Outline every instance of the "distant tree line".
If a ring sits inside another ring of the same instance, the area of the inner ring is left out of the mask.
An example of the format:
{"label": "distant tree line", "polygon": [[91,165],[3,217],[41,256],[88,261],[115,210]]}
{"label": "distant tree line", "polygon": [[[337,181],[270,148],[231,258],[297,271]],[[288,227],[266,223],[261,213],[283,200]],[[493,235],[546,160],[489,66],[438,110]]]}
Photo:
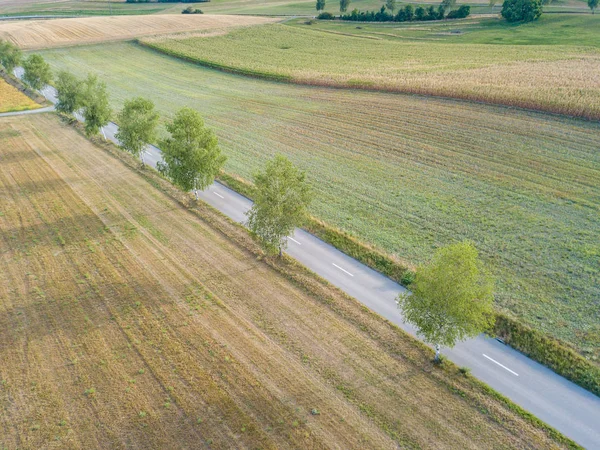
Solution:
{"label": "distant tree line", "polygon": [[[395,3],[393,0],[388,2],[388,6],[382,6],[379,11],[360,11],[356,8],[349,14],[339,16],[339,20],[363,22],[395,22],[418,21],[441,20],[445,18],[450,19],[456,19],[468,17],[470,14],[470,5],[461,5],[458,9],[451,11],[446,15],[445,13],[446,9],[443,4],[435,8],[433,5],[426,8],[419,6],[415,8],[410,4],[400,8],[394,16]],[[336,17],[326,11],[318,15],[318,19],[325,20],[334,20]],[[393,12],[387,13],[386,8]]]}

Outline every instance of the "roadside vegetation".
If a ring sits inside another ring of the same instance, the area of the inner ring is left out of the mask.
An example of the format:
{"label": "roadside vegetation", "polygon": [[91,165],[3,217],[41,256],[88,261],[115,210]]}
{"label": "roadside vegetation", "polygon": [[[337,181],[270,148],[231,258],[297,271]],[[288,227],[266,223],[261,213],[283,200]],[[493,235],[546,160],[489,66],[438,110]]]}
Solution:
{"label": "roadside vegetation", "polygon": [[[346,233],[415,265],[426,262],[437,247],[470,238],[497,279],[496,306],[548,334],[574,345],[585,356],[598,359],[600,336],[597,302],[599,296],[598,209],[599,163],[597,152],[600,127],[595,123],[474,104],[372,92],[321,89],[249,79],[196,67],[129,44],[110,45],[47,51],[42,53],[54,68],[66,68],[81,76],[94,70],[107,83],[113,109],[119,110],[126,99],[139,96],[151,99],[168,121],[183,105],[198,109],[217,134],[223,153],[228,157],[225,172],[248,179],[278,152],[288,157],[296,166],[310,174],[310,181],[315,197],[311,207],[312,214]],[[164,133],[164,121],[158,133]]]}
{"label": "roadside vegetation", "polygon": [[303,28],[273,24],[265,26],[246,28],[215,37],[167,38],[142,39],[143,44],[165,53],[207,66],[237,73],[297,83],[326,86],[360,88],[450,97],[514,106],[594,119],[600,119],[600,93],[597,88],[600,69],[600,51],[593,48],[552,45],[525,46],[464,44],[447,41],[427,42],[384,39],[378,36],[358,38],[341,33],[323,32],[307,26]]}
{"label": "roadside vegetation", "polygon": [[572,442],[541,425],[452,366],[432,368],[430,350],[387,322],[285,258],[258,260],[261,253],[246,231],[203,204],[191,206],[189,198],[112,146],[96,147],[52,115],[0,120],[3,160],[0,170],[0,185],[7,196],[1,210],[0,295],[0,445],[9,448],[24,441],[39,449],[51,444],[105,448],[134,442],[145,448],[203,445],[217,447],[305,448],[341,445],[345,448],[385,448],[433,446],[437,448],[576,447]]}

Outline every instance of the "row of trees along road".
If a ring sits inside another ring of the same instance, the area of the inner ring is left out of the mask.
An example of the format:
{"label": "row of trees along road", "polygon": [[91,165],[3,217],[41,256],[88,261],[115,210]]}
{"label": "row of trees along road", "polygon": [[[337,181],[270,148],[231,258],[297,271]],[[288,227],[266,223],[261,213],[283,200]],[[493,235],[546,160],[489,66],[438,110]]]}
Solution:
{"label": "row of trees along road", "polygon": [[[436,347],[436,361],[440,361],[439,354],[440,345],[452,347],[460,340],[474,336],[493,327],[493,283],[483,267],[473,243],[463,242],[438,249],[430,263],[418,268],[409,293],[400,294],[396,300],[406,322],[414,324],[425,341]],[[266,164],[264,171],[254,174],[255,196],[253,205],[247,213],[247,226],[262,245],[267,254],[281,257],[289,236],[295,228],[303,225],[309,216],[309,207],[313,197],[305,172],[298,169],[285,156],[277,155]],[[206,127],[200,113],[190,108],[183,108],[176,113],[174,119],[165,126],[170,137],[159,141],[164,160],[157,168],[176,185],[188,192],[206,189],[223,168],[226,158],[221,152],[216,135]],[[108,123],[111,113],[105,84],[92,75],[81,81],[68,72],[59,72],[56,82],[57,98],[56,110],[69,114],[83,110],[86,134],[93,135]],[[144,148],[157,139],[158,114],[152,101],[142,98],[135,98],[125,102],[117,117],[119,128],[116,136],[124,150],[143,160]],[[40,57],[30,58],[31,64],[24,63],[27,82],[36,89],[43,88],[49,72]]]}

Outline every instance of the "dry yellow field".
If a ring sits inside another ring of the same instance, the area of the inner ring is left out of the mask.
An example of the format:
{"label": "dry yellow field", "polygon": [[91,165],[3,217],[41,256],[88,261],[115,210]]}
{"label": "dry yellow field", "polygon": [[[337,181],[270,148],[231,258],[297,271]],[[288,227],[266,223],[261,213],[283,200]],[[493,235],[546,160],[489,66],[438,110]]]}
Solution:
{"label": "dry yellow field", "polygon": [[155,175],[146,175],[155,187],[108,151],[94,145],[52,115],[0,118],[0,448],[138,449],[171,448],[300,448],[388,449],[405,448],[557,448],[561,445],[454,369],[431,367],[431,353],[396,328],[290,262],[258,260],[257,249],[247,233],[204,204],[188,210],[175,198],[183,196]]}
{"label": "dry yellow field", "polygon": [[41,106],[22,93],[17,89],[9,84],[0,77],[0,113],[36,109]]}
{"label": "dry yellow field", "polygon": [[199,32],[211,35],[223,32],[232,28],[272,22],[278,20],[264,17],[216,15],[148,15],[146,16],[127,16],[93,17],[45,20],[29,20],[0,23],[0,39],[11,41],[23,49],[35,49],[133,39],[137,37],[186,32]]}

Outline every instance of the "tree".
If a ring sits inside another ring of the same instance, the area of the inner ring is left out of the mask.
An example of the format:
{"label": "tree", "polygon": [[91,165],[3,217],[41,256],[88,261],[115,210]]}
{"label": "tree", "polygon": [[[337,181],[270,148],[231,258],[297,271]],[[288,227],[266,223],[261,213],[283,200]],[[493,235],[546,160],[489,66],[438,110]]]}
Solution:
{"label": "tree", "polygon": [[144,147],[149,143],[156,139],[156,129],[159,118],[152,101],[140,97],[126,101],[122,110],[118,115],[119,129],[115,136],[119,141],[122,148],[136,157],[139,157],[144,165],[143,153]]}
{"label": "tree", "polygon": [[393,15],[394,11],[396,8],[396,0],[386,0],[386,8],[391,11],[392,15]]}
{"label": "tree", "polygon": [[350,4],[350,0],[340,0],[340,12],[344,13],[345,12],[346,12]]}
{"label": "tree", "polygon": [[298,170],[285,156],[278,155],[266,164],[265,172],[254,175],[254,181],[256,192],[253,206],[247,213],[248,219],[247,224],[249,229],[260,238],[263,245],[270,254],[278,251],[280,256],[287,243],[287,236],[292,233],[295,227],[302,225],[308,215],[308,207],[312,198],[311,192],[306,180],[305,172]]}
{"label": "tree", "polygon": [[488,3],[491,8],[491,12],[493,13],[494,8],[495,4],[496,6],[497,0],[489,0],[489,3]]}
{"label": "tree", "polygon": [[542,13],[542,5],[541,0],[505,0],[502,7],[501,15],[509,22],[530,22],[539,18]]}
{"label": "tree", "polygon": [[453,8],[456,4],[456,0],[442,0],[441,4],[444,8],[445,10],[449,10]]}
{"label": "tree", "polygon": [[106,91],[106,84],[98,81],[97,77],[90,74],[85,81],[83,87],[83,93],[81,103],[83,110],[83,115],[85,123],[85,131],[88,136],[96,135],[104,126],[108,124],[112,112],[109,105],[108,95]]}
{"label": "tree", "polygon": [[58,74],[55,86],[58,100],[55,106],[58,111],[68,114],[72,114],[82,106],[83,96],[83,90],[84,86],[82,81],[78,79],[72,74],[66,71],[62,71]]}
{"label": "tree", "polygon": [[226,157],[222,155],[214,132],[204,126],[204,122],[199,113],[192,109],[186,107],[177,112],[173,121],[166,126],[167,131],[171,134],[171,137],[160,142],[163,155],[164,163],[159,163],[158,168],[160,172],[167,176],[178,186],[186,191],[193,190],[197,200],[197,190],[203,190],[213,182],[226,161]]}
{"label": "tree", "polygon": [[588,5],[592,12],[593,15],[595,13],[595,9],[597,8],[599,4],[599,0],[588,0]]}
{"label": "tree", "polygon": [[28,84],[32,88],[37,90],[41,89],[52,81],[52,73],[49,65],[39,54],[33,54],[23,62],[23,66],[24,70],[23,81]]}
{"label": "tree", "polygon": [[316,10],[319,12],[324,10],[326,5],[326,0],[317,0],[316,3]]}
{"label": "tree", "polygon": [[412,293],[401,293],[398,297],[397,302],[404,315],[404,320],[416,326],[426,342],[436,345],[436,361],[439,361],[439,349],[441,344],[452,347],[460,340],[477,335],[493,326],[494,319],[493,308],[493,283],[482,267],[475,247],[470,242],[463,242],[438,249],[430,263],[418,269],[414,281],[411,285]]}
{"label": "tree", "polygon": [[414,19],[418,21],[420,21],[424,20],[426,13],[425,9],[422,7],[420,6],[416,8],[414,12]]}
{"label": "tree", "polygon": [[7,72],[12,73],[15,68],[21,63],[22,58],[22,54],[19,48],[10,42],[0,40],[0,64],[4,67]]}

